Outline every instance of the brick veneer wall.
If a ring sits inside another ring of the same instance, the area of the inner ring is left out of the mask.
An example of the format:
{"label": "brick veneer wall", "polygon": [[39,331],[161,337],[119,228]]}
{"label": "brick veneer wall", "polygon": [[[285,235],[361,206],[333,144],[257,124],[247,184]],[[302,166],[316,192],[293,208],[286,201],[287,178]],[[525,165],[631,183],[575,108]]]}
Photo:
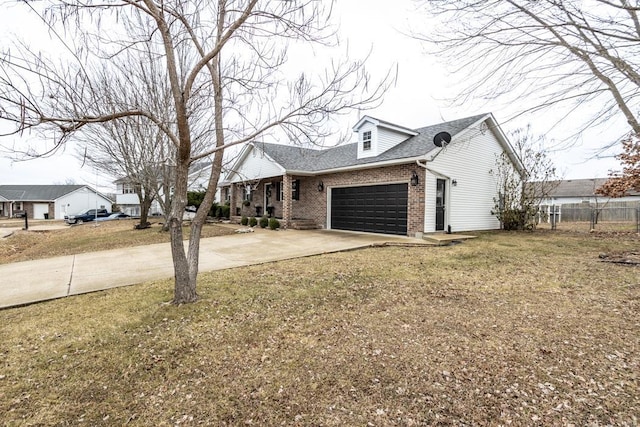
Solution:
{"label": "brick veneer wall", "polygon": [[[314,177],[301,177],[301,192],[299,201],[294,201],[293,210],[293,217],[311,219],[315,220],[317,224],[323,228],[327,228],[327,205],[330,194],[329,187],[359,186],[363,185],[405,182],[409,183],[413,170],[419,175],[419,184],[415,186],[408,185],[408,202],[407,235],[414,236],[416,232],[424,232],[425,202],[425,173],[423,169],[412,163],[403,165],[364,170],[345,172]],[[317,186],[321,180],[324,185],[324,191],[319,192]]]}
{"label": "brick veneer wall", "polygon": [[[267,214],[264,198],[264,183],[272,183],[271,205],[275,207],[275,216],[279,218],[285,218],[285,209],[290,209],[290,218],[295,219],[313,219],[317,225],[327,229],[327,207],[330,187],[358,186],[363,185],[409,182],[413,170],[419,175],[419,185],[415,186],[408,185],[408,204],[407,235],[413,236],[418,232],[424,232],[425,202],[425,170],[412,163],[410,164],[347,172],[309,177],[288,176],[262,180],[256,187],[253,194],[253,198],[249,207],[243,207],[242,189],[238,186],[232,193],[231,202],[232,210],[231,214],[235,215],[235,206],[240,207],[243,215],[251,216],[255,215],[255,206],[261,206],[263,214]],[[291,200],[291,206],[284,206],[282,200],[276,201],[276,182],[281,180],[290,193],[291,189],[291,182],[296,179],[300,179],[300,200]],[[318,185],[322,180],[324,187],[324,191],[318,192]]]}

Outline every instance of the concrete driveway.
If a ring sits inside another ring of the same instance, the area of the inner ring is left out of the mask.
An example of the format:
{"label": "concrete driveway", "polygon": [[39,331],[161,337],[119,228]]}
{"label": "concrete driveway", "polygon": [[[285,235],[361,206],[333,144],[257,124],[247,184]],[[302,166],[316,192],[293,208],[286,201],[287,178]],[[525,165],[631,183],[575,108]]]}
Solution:
{"label": "concrete driveway", "polygon": [[[66,256],[0,265],[0,308],[31,303],[112,288],[131,285],[147,281],[173,277],[173,267],[169,243],[157,244]],[[386,244],[403,245],[430,245],[426,241],[419,239],[381,235],[320,230],[304,231],[293,230],[277,231],[258,229],[254,232],[201,239],[199,271],[203,272],[270,262],[307,256]]]}

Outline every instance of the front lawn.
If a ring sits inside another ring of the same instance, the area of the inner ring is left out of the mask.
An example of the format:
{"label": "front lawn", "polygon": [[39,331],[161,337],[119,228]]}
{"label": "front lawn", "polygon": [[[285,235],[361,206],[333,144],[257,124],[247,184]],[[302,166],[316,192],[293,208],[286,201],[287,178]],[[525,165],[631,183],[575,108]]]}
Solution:
{"label": "front lawn", "polygon": [[533,233],[485,233],[476,239],[448,247],[380,247],[203,274],[199,282],[200,302],[178,307],[166,304],[171,299],[172,281],[165,280],[0,311],[0,425],[298,425],[323,426],[452,425],[638,425],[640,410],[640,268],[602,262],[598,254],[615,251],[639,251],[638,235],[579,234],[541,231]]}
{"label": "front lawn", "polygon": [[[17,231],[11,236],[0,239],[0,264],[66,255],[113,249],[124,247],[170,242],[170,236],[168,232],[161,232],[162,226],[155,221],[149,229],[135,230],[134,226],[140,221],[132,220],[116,220],[112,221],[89,222],[82,225],[72,226],[65,225],[59,229],[44,231],[34,231],[35,227],[28,231]],[[206,224],[203,228],[202,237],[212,237],[234,233],[234,226],[230,225]],[[188,239],[190,230],[188,224],[183,227],[184,238]],[[37,225],[48,224],[64,224],[60,222],[36,222]],[[21,227],[22,223],[14,221],[14,227]]]}

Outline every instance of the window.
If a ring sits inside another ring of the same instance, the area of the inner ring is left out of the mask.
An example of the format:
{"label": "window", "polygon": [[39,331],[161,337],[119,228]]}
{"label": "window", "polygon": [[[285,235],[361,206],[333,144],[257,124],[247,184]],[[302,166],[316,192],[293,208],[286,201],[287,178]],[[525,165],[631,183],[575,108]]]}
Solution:
{"label": "window", "polygon": [[295,200],[299,200],[300,192],[300,180],[294,180],[292,183],[292,199]]}
{"label": "window", "polygon": [[[292,200],[299,200],[300,192],[300,180],[293,180],[292,183],[292,190],[291,194]],[[279,201],[284,200],[284,187],[283,182],[275,182],[276,190],[276,200]]]}
{"label": "window", "polygon": [[371,131],[364,131],[362,135],[363,140],[362,141],[362,147],[363,151],[366,151],[371,149]]}
{"label": "window", "polygon": [[135,193],[135,189],[133,185],[126,183],[124,184],[123,185],[123,194],[133,194]]}
{"label": "window", "polygon": [[244,190],[244,200],[247,201],[251,201],[253,192],[252,188],[253,187],[249,184],[245,186]]}

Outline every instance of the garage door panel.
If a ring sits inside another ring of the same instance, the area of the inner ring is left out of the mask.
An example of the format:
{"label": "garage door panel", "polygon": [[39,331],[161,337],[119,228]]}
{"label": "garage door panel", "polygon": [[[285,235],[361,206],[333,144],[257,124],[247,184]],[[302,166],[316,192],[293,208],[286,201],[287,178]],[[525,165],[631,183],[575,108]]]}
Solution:
{"label": "garage door panel", "polygon": [[407,229],[407,212],[408,190],[407,184],[388,184],[382,185],[338,188],[332,189],[331,218],[331,228],[336,229],[371,232],[390,234],[406,235]]}

